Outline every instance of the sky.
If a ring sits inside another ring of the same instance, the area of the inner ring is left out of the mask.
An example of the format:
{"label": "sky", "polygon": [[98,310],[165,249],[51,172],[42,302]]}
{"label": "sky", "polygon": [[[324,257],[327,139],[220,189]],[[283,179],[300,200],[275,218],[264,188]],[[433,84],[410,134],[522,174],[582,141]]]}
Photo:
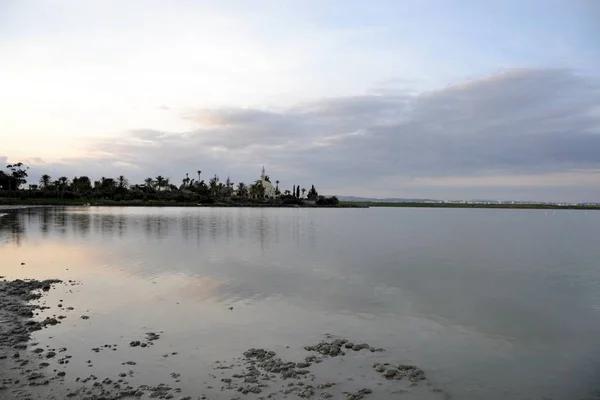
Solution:
{"label": "sky", "polygon": [[167,1],[140,0],[0,0],[0,164],[22,162],[30,166],[30,184],[46,173],[54,178],[87,175],[94,179],[124,175],[133,183],[150,176],[165,175],[177,184],[186,175],[218,176],[248,183],[258,179],[263,165],[282,188],[315,185],[321,193],[353,196],[452,199],[480,199],[600,202],[600,3],[595,0],[425,0],[361,1],[339,0]]}

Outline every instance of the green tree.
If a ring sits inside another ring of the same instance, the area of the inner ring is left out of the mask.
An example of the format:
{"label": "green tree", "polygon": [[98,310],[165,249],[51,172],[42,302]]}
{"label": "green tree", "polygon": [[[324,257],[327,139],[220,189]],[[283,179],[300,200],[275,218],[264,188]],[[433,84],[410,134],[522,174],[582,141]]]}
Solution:
{"label": "green tree", "polygon": [[209,181],[209,187],[211,192],[214,197],[217,197],[219,193],[219,179],[218,175],[215,174]]}
{"label": "green tree", "polygon": [[5,167],[11,172],[9,182],[8,180],[9,186],[9,198],[11,191],[11,187],[18,191],[19,187],[27,182],[26,178],[28,177],[27,170],[30,168],[26,166],[21,162],[17,162],[19,163],[10,164]]}
{"label": "green tree", "polygon": [[308,192],[307,199],[313,201],[319,200],[318,199],[319,197],[318,193],[315,188],[313,184]]}
{"label": "green tree", "polygon": [[44,190],[48,190],[50,185],[51,185],[51,176],[47,175],[49,174],[43,174],[39,181],[40,185]]}
{"label": "green tree", "polygon": [[150,177],[149,177],[144,180],[146,192],[150,192],[154,187],[155,181]]}
{"label": "green tree", "polygon": [[64,177],[60,177],[57,181],[57,188],[61,195],[61,199],[64,198],[64,193],[66,189],[67,189],[69,185],[69,181],[67,177],[63,176]]}
{"label": "green tree", "polygon": [[157,186],[159,191],[163,190],[162,189],[165,185],[165,178],[162,176],[160,175],[155,178],[156,186]]}
{"label": "green tree", "polygon": [[306,189],[304,188],[301,189],[302,195],[303,198],[306,191]]}
{"label": "green tree", "polygon": [[120,189],[127,189],[129,185],[129,181],[122,175],[120,175],[117,180],[117,188]]}
{"label": "green tree", "polygon": [[247,197],[248,195],[248,189],[247,185],[243,182],[239,182],[238,185],[237,189],[239,198],[240,197]]}
{"label": "green tree", "polygon": [[86,176],[83,176],[79,177],[74,177],[71,184],[72,190],[77,193],[87,193],[91,192],[92,188],[90,179]]}
{"label": "green tree", "polygon": [[280,194],[279,187],[279,185],[280,181],[278,180],[276,180],[276,185],[275,194],[278,195]]}
{"label": "green tree", "polygon": [[296,198],[300,198],[300,188],[298,184],[296,187]]}
{"label": "green tree", "polygon": [[250,193],[251,197],[260,199],[264,199],[265,191],[264,187],[261,180],[257,180],[254,184],[251,185],[250,189]]}

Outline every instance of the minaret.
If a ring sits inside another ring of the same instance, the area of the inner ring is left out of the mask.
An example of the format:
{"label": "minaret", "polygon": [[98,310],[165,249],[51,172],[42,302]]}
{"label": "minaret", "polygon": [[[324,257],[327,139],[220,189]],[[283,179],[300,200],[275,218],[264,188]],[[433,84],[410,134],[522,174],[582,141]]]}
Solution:
{"label": "minaret", "polygon": [[264,181],[266,176],[264,165],[263,164],[261,176],[261,180]]}

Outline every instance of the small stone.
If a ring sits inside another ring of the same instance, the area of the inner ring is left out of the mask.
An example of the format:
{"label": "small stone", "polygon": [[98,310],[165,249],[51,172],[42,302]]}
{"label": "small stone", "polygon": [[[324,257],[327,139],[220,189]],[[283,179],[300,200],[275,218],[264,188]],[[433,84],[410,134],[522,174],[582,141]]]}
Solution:
{"label": "small stone", "polygon": [[381,373],[385,371],[385,366],[381,364],[377,364],[376,363],[375,368],[376,371]]}
{"label": "small stone", "polygon": [[82,314],[81,319],[86,320],[90,319],[89,318],[89,316],[85,315],[83,315]]}

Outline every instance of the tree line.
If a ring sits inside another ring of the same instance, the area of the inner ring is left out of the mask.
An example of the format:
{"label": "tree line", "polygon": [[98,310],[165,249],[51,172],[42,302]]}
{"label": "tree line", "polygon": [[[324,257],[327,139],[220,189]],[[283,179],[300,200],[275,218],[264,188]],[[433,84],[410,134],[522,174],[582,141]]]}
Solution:
{"label": "tree line", "polygon": [[[202,177],[202,171],[198,170],[192,178],[187,172],[179,185],[174,184],[170,178],[161,175],[146,178],[142,183],[131,184],[125,176],[106,177],[93,181],[87,176],[76,176],[71,179],[65,176],[54,178],[47,174],[42,175],[38,182],[27,184],[29,168],[22,163],[6,165],[6,172],[0,170],[0,196],[24,200],[38,198],[67,200],[78,199],[99,199],[115,201],[134,201],[138,202],[153,201],[193,202],[205,204],[220,202],[237,202],[299,204],[310,202],[322,205],[337,205],[338,199],[334,197],[328,198],[320,196],[313,185],[308,189],[295,185],[290,189],[280,190],[280,180],[276,181],[274,192],[266,194],[262,179],[251,183],[240,182],[236,183],[228,176],[223,182],[216,173],[206,182]],[[266,176],[265,181],[271,183],[270,177]]]}

